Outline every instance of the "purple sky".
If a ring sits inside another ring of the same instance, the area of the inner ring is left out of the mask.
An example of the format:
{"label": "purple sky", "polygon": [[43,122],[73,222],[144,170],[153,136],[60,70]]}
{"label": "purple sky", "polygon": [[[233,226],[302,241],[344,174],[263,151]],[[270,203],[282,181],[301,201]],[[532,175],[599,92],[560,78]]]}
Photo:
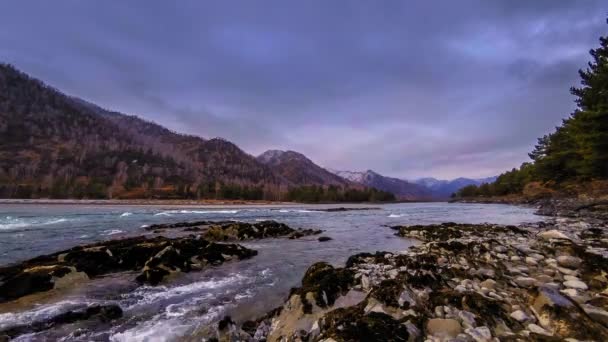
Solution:
{"label": "purple sky", "polygon": [[479,1],[193,1],[35,1],[13,0],[0,4],[0,59],[62,90],[107,108],[150,119],[179,132],[229,139],[254,156],[268,149],[290,149],[304,153],[320,165],[336,169],[353,170],[373,169],[383,174],[405,178],[428,176],[443,178],[492,176],[525,162],[537,138],[549,132],[575,108],[568,89],[579,82],[577,72],[588,60],[588,50],[597,46],[599,36],[608,34],[606,1],[521,1],[517,0]]}

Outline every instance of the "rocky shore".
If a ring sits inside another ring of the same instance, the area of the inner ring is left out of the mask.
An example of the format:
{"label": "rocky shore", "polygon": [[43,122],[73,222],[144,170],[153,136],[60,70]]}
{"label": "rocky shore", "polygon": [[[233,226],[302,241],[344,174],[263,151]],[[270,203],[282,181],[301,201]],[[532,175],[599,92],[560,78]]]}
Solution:
{"label": "rocky shore", "polygon": [[324,231],[313,229],[293,229],[285,224],[270,220],[252,223],[237,221],[204,221],[182,222],[167,224],[156,224],[145,228],[156,233],[162,233],[168,230],[180,230],[183,232],[196,232],[201,235],[204,239],[211,241],[241,241],[259,239],[284,237],[292,239],[300,238],[306,236],[321,234]]}
{"label": "rocky shore", "polygon": [[[250,258],[257,255],[257,251],[229,242],[273,238],[288,238],[293,239],[320,234],[322,230],[310,229],[296,229],[275,221],[264,221],[253,223],[233,221],[198,221],[151,225],[145,229],[149,232],[145,235],[106,241],[75,247],[47,255],[39,256],[16,264],[0,267],[0,303],[11,304],[23,299],[27,302],[37,301],[27,299],[33,296],[44,294],[52,295],[66,289],[89,282],[101,277],[120,272],[129,272],[136,283],[154,286],[166,282],[179,273],[195,271],[214,266],[233,260],[237,261]],[[94,305],[84,309],[72,310],[29,324],[11,326],[0,329],[0,342],[25,334],[34,333],[79,321],[96,321],[107,323],[122,316],[122,310],[118,305],[98,306]],[[318,241],[326,241],[332,239],[323,235]]]}
{"label": "rocky shore", "polygon": [[547,223],[526,224],[521,226],[477,225],[446,223],[440,225],[392,227],[399,236],[418,239],[423,243],[399,254],[379,252],[375,254],[360,254],[352,256],[343,268],[337,268],[325,263],[318,263],[311,266],[303,277],[301,287],[292,290],[285,304],[258,320],[237,324],[226,316],[210,340],[229,341],[517,341],[607,341],[608,336],[608,227],[602,221],[559,218]]}

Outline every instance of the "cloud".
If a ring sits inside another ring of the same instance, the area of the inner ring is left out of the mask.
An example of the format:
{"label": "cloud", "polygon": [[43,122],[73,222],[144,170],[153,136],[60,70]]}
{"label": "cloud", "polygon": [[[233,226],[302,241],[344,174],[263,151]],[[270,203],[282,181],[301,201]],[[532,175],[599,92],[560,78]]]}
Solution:
{"label": "cloud", "polygon": [[46,4],[27,0],[4,4],[0,17],[0,58],[53,85],[105,107],[148,118],[181,132],[210,137],[223,136],[255,155],[269,148],[296,149],[324,166],[339,169],[371,169],[396,177],[439,176],[444,178],[490,176],[519,165],[538,137],[546,133],[574,108],[567,88],[577,83],[577,69],[586,65],[588,50],[597,45],[597,38],[606,32],[606,6],[600,1],[431,1],[407,2],[309,1],[295,2],[275,1],[215,3],[182,0],[178,4],[154,1],[95,3],[64,0]]}

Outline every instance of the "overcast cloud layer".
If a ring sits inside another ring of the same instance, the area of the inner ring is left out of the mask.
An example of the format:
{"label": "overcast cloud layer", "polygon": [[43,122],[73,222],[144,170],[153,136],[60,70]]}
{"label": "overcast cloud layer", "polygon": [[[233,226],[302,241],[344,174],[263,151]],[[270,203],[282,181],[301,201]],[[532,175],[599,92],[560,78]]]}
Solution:
{"label": "overcast cloud layer", "polygon": [[405,178],[432,176],[442,178],[491,176],[520,165],[540,135],[547,133],[575,108],[568,88],[578,83],[577,69],[585,66],[590,48],[598,46],[598,37],[608,33],[605,21],[608,10],[606,1],[511,1],[349,1],[141,1],[14,1],[3,1],[0,10],[0,59],[66,92],[111,109],[144,117],[180,132],[229,139],[254,156],[268,149],[292,149],[303,153],[325,167],[348,170],[372,169],[387,175]]}

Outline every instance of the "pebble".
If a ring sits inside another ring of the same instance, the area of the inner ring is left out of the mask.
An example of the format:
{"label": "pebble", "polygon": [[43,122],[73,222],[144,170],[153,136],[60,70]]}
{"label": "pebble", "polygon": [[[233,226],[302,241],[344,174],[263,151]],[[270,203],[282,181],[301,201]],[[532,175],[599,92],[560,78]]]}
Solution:
{"label": "pebble", "polygon": [[526,315],[522,310],[518,310],[511,313],[510,316],[511,317],[516,320],[520,322],[521,322],[525,321],[529,319],[528,315]]}
{"label": "pebble", "polygon": [[536,279],[528,277],[518,277],[514,279],[514,281],[518,286],[528,288],[533,287],[536,283]]}
{"label": "pebble", "polygon": [[457,336],[462,332],[462,328],[459,322],[454,319],[450,319],[434,318],[427,321],[427,330],[428,334],[437,337],[444,337],[453,338]]}
{"label": "pebble", "polygon": [[566,235],[558,230],[550,230],[539,233],[538,236],[539,237],[546,240],[557,239],[563,239],[570,240],[570,238]]}
{"label": "pebble", "polygon": [[537,325],[532,323],[533,324],[529,324],[527,327],[530,332],[547,336],[551,336],[553,335],[543,328]]}
{"label": "pebble", "polygon": [[480,283],[481,288],[482,287],[484,287],[488,289],[494,289],[496,283],[497,282],[492,279],[487,279]]}
{"label": "pebble", "polygon": [[471,336],[471,338],[477,342],[488,342],[492,341],[492,334],[489,328],[485,326],[481,326],[483,327],[479,327],[472,329],[467,329],[466,328],[465,333]]}
{"label": "pebble", "polygon": [[531,257],[526,257],[525,260],[526,264],[533,266],[537,265],[538,263],[539,262],[535,259]]}
{"label": "pebble", "polygon": [[581,259],[576,257],[566,255],[557,257],[557,262],[560,266],[571,269],[576,269],[581,265],[582,261]]}
{"label": "pebble", "polygon": [[569,288],[584,290],[588,290],[588,286],[583,282],[579,280],[568,280],[563,283],[563,285]]}

